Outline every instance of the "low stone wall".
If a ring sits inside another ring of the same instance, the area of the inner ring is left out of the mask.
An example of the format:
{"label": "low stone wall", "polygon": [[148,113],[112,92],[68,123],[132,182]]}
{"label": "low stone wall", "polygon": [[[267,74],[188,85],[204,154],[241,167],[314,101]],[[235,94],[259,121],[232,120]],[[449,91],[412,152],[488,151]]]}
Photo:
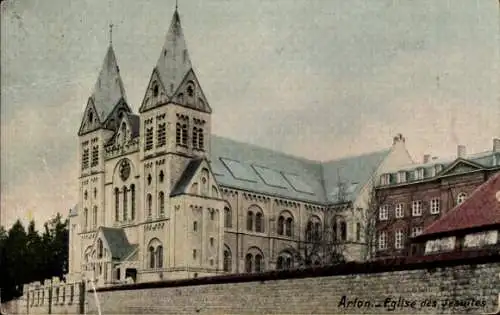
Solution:
{"label": "low stone wall", "polygon": [[[346,313],[355,314],[367,313],[376,314],[475,314],[496,310],[500,291],[500,255],[465,260],[453,259],[436,263],[432,261],[411,263],[394,261],[392,263],[380,262],[369,264],[349,264],[334,267],[286,272],[272,272],[256,275],[237,275],[209,278],[192,279],[181,281],[137,284],[99,290],[98,295],[102,314],[342,314]],[[87,293],[88,310],[86,314],[97,314],[96,304],[92,293]]]}

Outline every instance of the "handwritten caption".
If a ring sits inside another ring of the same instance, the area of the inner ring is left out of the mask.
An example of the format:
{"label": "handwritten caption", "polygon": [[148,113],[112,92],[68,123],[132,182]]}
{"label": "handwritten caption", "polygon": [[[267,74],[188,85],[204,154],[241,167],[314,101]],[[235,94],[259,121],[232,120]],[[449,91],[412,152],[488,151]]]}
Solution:
{"label": "handwritten caption", "polygon": [[454,299],[430,299],[428,298],[423,300],[409,299],[401,297],[386,297],[382,299],[371,300],[354,298],[349,298],[345,295],[341,297],[338,305],[339,308],[382,308],[388,311],[397,311],[407,309],[413,309],[438,308],[444,309],[453,308],[484,308],[486,305],[486,301],[474,298]]}

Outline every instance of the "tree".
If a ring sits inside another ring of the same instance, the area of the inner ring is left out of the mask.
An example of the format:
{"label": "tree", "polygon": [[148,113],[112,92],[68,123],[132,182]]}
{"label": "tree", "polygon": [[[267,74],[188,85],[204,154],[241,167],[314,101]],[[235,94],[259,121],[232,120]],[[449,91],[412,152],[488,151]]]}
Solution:
{"label": "tree", "polygon": [[41,236],[38,232],[33,221],[29,223],[27,231],[19,220],[14,224],[7,233],[3,227],[0,227],[0,287],[2,295],[2,301],[8,301],[22,295],[23,284],[35,281],[41,281],[56,276],[61,277],[67,272],[68,260],[68,220],[62,221],[59,213],[56,217],[48,221],[44,226],[44,234]]}
{"label": "tree", "polygon": [[375,175],[373,175],[366,189],[367,189],[364,202],[365,208],[357,209],[352,208],[352,211],[355,211],[354,215],[359,217],[362,239],[365,244],[361,259],[364,261],[370,260],[374,258],[376,253],[378,243],[377,236],[378,229],[377,224],[380,207],[385,203],[387,196],[385,193],[377,189],[377,179]]}
{"label": "tree", "polygon": [[298,248],[289,250],[293,255],[297,266],[304,267],[334,265],[345,261],[345,243],[339,235],[339,222],[344,222],[341,216],[333,209],[325,210],[323,224],[318,220],[313,217],[308,221],[304,231],[304,239],[299,242]]}

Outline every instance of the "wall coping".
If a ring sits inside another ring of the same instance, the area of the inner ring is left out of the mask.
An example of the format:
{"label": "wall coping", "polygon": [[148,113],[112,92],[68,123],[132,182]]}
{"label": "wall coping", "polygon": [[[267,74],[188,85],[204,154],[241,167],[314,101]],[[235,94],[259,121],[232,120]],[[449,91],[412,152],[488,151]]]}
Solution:
{"label": "wall coping", "polygon": [[[95,288],[97,292],[161,288],[221,284],[226,284],[248,282],[260,282],[281,280],[336,276],[372,274],[390,272],[418,270],[426,269],[430,271],[441,268],[460,266],[473,266],[479,264],[500,263],[500,250],[485,249],[473,251],[444,253],[422,256],[386,258],[363,263],[357,262],[351,262],[328,266],[297,269],[290,270],[270,271],[252,274],[231,274],[196,278],[127,284],[118,285],[110,287]],[[87,290],[88,293],[93,290]]]}

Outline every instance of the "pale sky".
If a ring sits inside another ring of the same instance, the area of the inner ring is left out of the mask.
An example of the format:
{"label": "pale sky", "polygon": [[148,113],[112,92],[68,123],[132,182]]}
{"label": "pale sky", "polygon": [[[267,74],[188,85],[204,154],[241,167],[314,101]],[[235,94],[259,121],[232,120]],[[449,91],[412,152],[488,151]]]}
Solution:
{"label": "pale sky", "polygon": [[[468,153],[491,150],[493,137],[500,137],[499,22],[499,0],[179,0],[179,11],[192,63],[213,111],[212,130],[216,134],[313,159],[324,160],[386,148],[392,144],[392,137],[399,132],[405,136],[408,150],[417,161],[426,153],[438,156],[453,156],[459,143],[466,145]],[[56,212],[65,213],[77,202],[78,190],[77,133],[85,106],[100,69],[108,44],[108,23],[114,23],[113,42],[129,102],[137,112],[153,68],[160,53],[175,5],[175,0],[95,0],[79,1],[57,0],[15,0],[2,2],[1,29],[1,200],[2,224],[9,226],[18,218],[26,220],[30,209],[39,225]]]}

